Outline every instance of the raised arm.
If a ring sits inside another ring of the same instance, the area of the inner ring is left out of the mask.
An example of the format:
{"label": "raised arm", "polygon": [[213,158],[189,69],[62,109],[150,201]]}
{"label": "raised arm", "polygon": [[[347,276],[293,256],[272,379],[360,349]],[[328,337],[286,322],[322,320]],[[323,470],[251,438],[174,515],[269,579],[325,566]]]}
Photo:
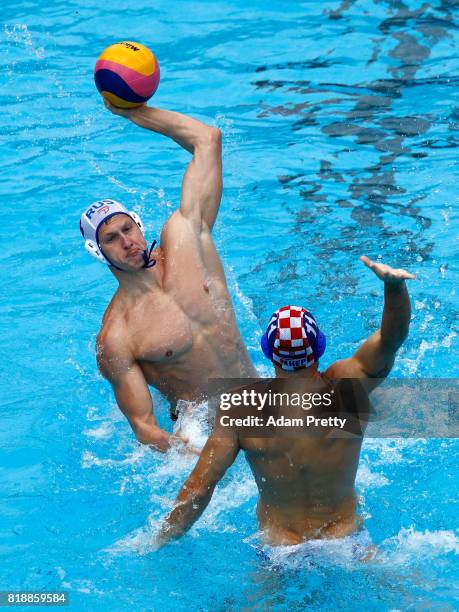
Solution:
{"label": "raised arm", "polygon": [[149,445],[155,449],[165,453],[170,446],[170,435],[158,426],[153,411],[153,404],[148,386],[141,369],[129,354],[125,347],[99,339],[97,345],[97,362],[102,375],[109,380],[113,388],[118,406],[126,417],[139,442]]}
{"label": "raised arm", "polygon": [[113,113],[127,118],[142,127],[164,135],[172,139],[194,156],[188,166],[183,178],[180,211],[182,215],[194,221],[200,227],[211,230],[217,215],[222,193],[221,134],[219,129],[211,127],[199,121],[180,113],[149,107],[145,105],[131,109],[124,109],[118,108],[105,101],[105,105]]}
{"label": "raised arm", "polygon": [[229,467],[234,463],[239,450],[239,446],[236,436],[219,438],[211,436],[208,440],[194,469],[180,491],[174,503],[174,507],[166,519],[156,539],[155,543],[158,547],[170,541],[181,537],[194,523],[201,515],[209,503],[216,485],[221,479]]}
{"label": "raised arm", "polygon": [[339,378],[344,377],[360,378],[364,377],[375,378],[384,378],[389,374],[394,362],[396,353],[408,335],[411,313],[411,306],[405,280],[414,279],[414,275],[402,269],[394,269],[384,264],[379,264],[372,261],[367,256],[361,256],[361,261],[376,274],[378,278],[384,282],[384,306],[380,329],[370,336],[355,353],[352,357],[334,363],[326,371],[327,376]]}

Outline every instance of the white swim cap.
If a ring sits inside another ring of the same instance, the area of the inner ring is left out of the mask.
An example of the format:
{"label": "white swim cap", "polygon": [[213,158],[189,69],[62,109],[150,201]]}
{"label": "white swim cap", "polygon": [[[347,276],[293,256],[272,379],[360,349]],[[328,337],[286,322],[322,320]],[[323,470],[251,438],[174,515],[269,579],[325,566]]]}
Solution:
{"label": "white swim cap", "polygon": [[139,227],[144,234],[144,227],[138,215],[134,212],[128,211],[124,205],[112,199],[104,199],[93,203],[81,216],[80,227],[81,232],[85,241],[85,247],[87,251],[99,261],[108,265],[113,265],[103,254],[99,244],[98,237],[99,230],[102,224],[110,218],[118,214],[124,214],[130,217]]}

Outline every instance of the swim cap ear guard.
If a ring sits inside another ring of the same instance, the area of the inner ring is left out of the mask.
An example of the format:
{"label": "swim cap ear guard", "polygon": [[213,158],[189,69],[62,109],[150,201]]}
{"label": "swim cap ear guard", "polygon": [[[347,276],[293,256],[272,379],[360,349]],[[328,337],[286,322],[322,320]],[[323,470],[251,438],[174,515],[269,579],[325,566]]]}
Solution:
{"label": "swim cap ear guard", "polygon": [[140,218],[138,214],[133,211],[130,211],[129,214],[135,222],[139,227],[143,235],[144,233],[145,235],[145,229],[143,223]]}
{"label": "swim cap ear guard", "polygon": [[[124,214],[131,218],[138,226],[143,234],[145,233],[145,228],[139,216],[134,211],[129,211],[120,203],[111,199],[105,199],[93,203],[83,214],[80,220],[80,230],[85,240],[85,247],[86,251],[100,262],[114,267],[120,269],[107,258],[103,253],[99,243],[98,236],[102,224],[112,217],[118,214]],[[150,255],[157,241],[153,241],[149,251],[145,250],[143,253],[144,263],[144,268],[155,266],[156,260],[150,261]]]}
{"label": "swim cap ear guard", "polygon": [[94,257],[100,262],[103,263],[108,264],[108,262],[103,255],[100,250],[93,241],[89,240],[85,240],[85,248],[88,253]]}

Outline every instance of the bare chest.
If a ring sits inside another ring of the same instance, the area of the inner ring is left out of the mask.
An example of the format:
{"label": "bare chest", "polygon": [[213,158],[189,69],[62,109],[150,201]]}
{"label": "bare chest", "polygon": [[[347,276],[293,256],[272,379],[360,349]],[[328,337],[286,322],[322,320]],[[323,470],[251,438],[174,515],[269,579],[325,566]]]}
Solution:
{"label": "bare chest", "polygon": [[137,362],[148,362],[157,363],[175,361],[189,351],[193,343],[193,326],[188,315],[172,300],[165,300],[161,303],[151,304],[145,303],[144,308],[136,308],[135,312],[130,313],[127,320],[127,327],[132,352]]}

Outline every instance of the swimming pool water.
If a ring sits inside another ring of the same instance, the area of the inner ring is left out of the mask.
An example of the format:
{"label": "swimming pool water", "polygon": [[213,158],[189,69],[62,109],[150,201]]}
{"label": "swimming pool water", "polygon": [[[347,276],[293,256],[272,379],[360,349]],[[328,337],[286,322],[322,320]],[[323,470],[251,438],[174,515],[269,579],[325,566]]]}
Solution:
{"label": "swimming pool water", "polygon": [[[120,39],[137,40],[151,47],[160,60],[162,80],[153,104],[187,113],[219,126],[224,134],[224,198],[215,233],[244,337],[261,376],[273,373],[258,348],[260,333],[272,311],[287,300],[304,304],[315,313],[329,340],[323,366],[352,352],[380,323],[382,289],[357,259],[361,253],[413,271],[419,279],[410,284],[414,313],[410,335],[395,364],[394,377],[457,377],[457,152],[459,128],[457,1],[390,1],[252,2],[112,2],[106,8],[93,1],[43,3],[39,0],[3,4],[1,99],[2,105],[1,196],[3,216],[1,263],[2,386],[0,432],[1,462],[1,551],[0,590],[69,590],[72,609],[149,610],[452,610],[457,608],[458,509],[457,504],[458,445],[456,440],[365,440],[358,476],[358,489],[366,525],[380,552],[377,563],[353,563],[346,554],[286,555],[268,562],[257,554],[256,489],[242,456],[226,476],[202,518],[184,539],[155,553],[142,554],[149,531],[168,510],[194,461],[177,456],[162,457],[140,447],[116,407],[110,387],[95,370],[94,343],[101,317],[117,284],[108,272],[85,254],[77,223],[83,207],[104,196],[119,199],[142,215],[152,240],[178,202],[181,178],[188,156],[174,144],[111,115],[104,109],[91,77],[94,63],[103,48]],[[165,401],[153,390],[156,414],[169,427]]]}

